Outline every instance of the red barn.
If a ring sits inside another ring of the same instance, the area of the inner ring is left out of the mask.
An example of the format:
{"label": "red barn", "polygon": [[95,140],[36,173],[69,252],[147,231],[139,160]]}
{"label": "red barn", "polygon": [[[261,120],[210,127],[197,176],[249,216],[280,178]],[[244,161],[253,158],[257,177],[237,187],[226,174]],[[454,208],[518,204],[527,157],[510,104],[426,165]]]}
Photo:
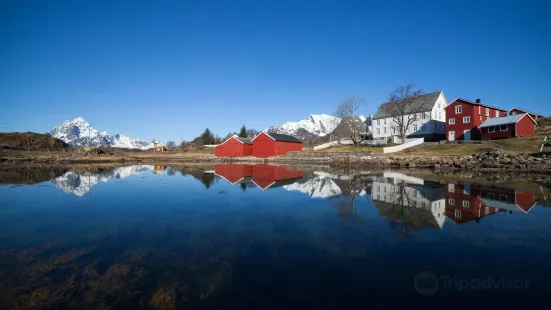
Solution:
{"label": "red barn", "polygon": [[446,136],[448,141],[461,140],[481,140],[481,133],[479,127],[482,123],[488,119],[496,117],[501,117],[507,114],[506,110],[482,104],[478,98],[475,102],[459,98],[445,108],[446,112]]}
{"label": "red barn", "polygon": [[250,180],[250,178],[253,174],[253,165],[243,164],[215,164],[215,174],[223,178],[232,184],[240,183],[244,181]]}
{"label": "red barn", "polygon": [[215,156],[222,157],[238,157],[251,156],[253,152],[253,145],[251,140],[247,138],[242,138],[235,135],[215,147]]}
{"label": "red barn", "polygon": [[264,164],[253,165],[253,170],[252,181],[259,187],[264,190],[270,188],[294,183],[298,179],[302,178],[302,171],[298,170],[290,170],[283,166],[276,166]]}
{"label": "red barn", "polygon": [[302,141],[292,136],[282,134],[270,133],[263,132],[257,136],[252,140],[253,146],[253,151],[252,155],[256,157],[261,157],[280,156],[285,154],[291,151],[302,151]]}
{"label": "red barn", "polygon": [[516,108],[514,108],[510,110],[508,114],[511,115],[522,114],[526,113],[530,115],[534,120],[536,120],[540,118],[544,118],[545,116],[534,113],[522,109]]}
{"label": "red barn", "polygon": [[489,119],[479,126],[480,128],[483,140],[484,140],[519,137],[526,136],[530,136],[534,135],[535,131],[536,122],[529,114],[525,113],[526,114],[518,114],[502,117]]}

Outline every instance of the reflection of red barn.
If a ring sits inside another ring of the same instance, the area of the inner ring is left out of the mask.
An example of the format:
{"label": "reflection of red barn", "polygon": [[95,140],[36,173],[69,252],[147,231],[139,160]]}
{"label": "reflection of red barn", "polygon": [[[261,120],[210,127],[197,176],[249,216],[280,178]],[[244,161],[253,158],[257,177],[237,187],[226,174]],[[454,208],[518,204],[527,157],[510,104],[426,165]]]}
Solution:
{"label": "reflection of red barn", "polygon": [[272,133],[261,133],[252,140],[253,144],[253,150],[252,154],[256,157],[265,157],[285,155],[287,153],[291,151],[302,151],[302,142],[298,139],[292,136],[280,134]]}
{"label": "reflection of red barn", "polygon": [[248,180],[253,174],[253,165],[239,164],[215,164],[215,174],[227,180],[229,183],[234,184],[244,181]]}
{"label": "reflection of red barn", "polygon": [[238,137],[235,135],[215,147],[215,156],[222,157],[239,157],[248,156],[252,155],[253,149],[252,141],[250,139]]}
{"label": "reflection of red barn", "polygon": [[302,177],[302,172],[298,170],[290,170],[285,167],[281,166],[275,166],[263,164],[253,165],[253,174],[252,181],[259,187],[264,190],[265,189],[294,183],[298,179]]}
{"label": "reflection of red barn", "polygon": [[481,218],[503,211],[495,207],[489,207],[483,203],[480,197],[480,188],[475,185],[465,184],[448,184],[448,191],[446,195],[445,212],[446,217],[456,224],[459,224],[475,220],[475,221],[479,222]]}
{"label": "reflection of red barn", "polygon": [[510,189],[499,189],[486,187],[482,187],[480,193],[481,199],[484,204],[488,206],[497,208],[508,211],[528,213],[532,207],[536,204],[535,193],[528,191],[518,191]]}

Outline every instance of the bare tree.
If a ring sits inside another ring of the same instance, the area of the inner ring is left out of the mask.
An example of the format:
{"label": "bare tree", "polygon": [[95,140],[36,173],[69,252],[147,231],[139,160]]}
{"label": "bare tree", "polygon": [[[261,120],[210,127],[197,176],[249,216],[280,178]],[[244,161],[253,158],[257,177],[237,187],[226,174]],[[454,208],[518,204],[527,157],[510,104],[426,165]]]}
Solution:
{"label": "bare tree", "polygon": [[187,148],[189,144],[189,142],[185,140],[182,140],[180,144],[180,147],[181,151],[185,151]]}
{"label": "bare tree", "polygon": [[357,114],[360,107],[367,107],[367,106],[363,97],[355,96],[348,96],[341,101],[337,107],[336,116],[341,118],[341,124],[345,127],[342,128],[355,144],[362,141],[362,137],[365,132],[362,132],[364,127],[362,123]]}
{"label": "bare tree", "polygon": [[407,84],[409,85],[397,87],[393,92],[389,94],[388,102],[381,106],[382,109],[385,114],[393,119],[393,124],[395,125],[399,132],[402,143],[406,142],[407,133],[410,128],[419,118],[419,114],[423,109],[423,105],[415,105],[415,99],[421,94],[421,90],[413,90],[413,85]]}
{"label": "bare tree", "polygon": [[176,143],[173,141],[171,140],[167,142],[166,145],[167,150],[171,151],[175,149],[176,147]]}
{"label": "bare tree", "polygon": [[251,139],[257,136],[260,132],[261,131],[257,131],[259,130],[249,128],[249,129],[246,130],[247,136],[247,137]]}

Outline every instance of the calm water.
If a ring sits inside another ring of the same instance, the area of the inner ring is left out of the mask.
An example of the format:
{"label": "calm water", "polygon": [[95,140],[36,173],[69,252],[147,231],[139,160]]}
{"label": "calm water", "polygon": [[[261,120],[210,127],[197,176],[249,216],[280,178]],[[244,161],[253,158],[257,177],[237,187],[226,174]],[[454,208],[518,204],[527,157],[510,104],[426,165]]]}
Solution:
{"label": "calm water", "polygon": [[542,184],[517,182],[501,186],[442,180],[435,176],[418,177],[401,171],[347,173],[341,174],[318,168],[301,170],[265,165],[230,165],[174,167],[144,165],[112,168],[71,169],[50,167],[6,169],[0,175],[0,308],[13,309],[312,309],[394,309],[399,306],[434,308],[506,308],[515,305],[527,306],[546,299],[550,291],[551,237],[551,211],[546,202],[550,189]]}

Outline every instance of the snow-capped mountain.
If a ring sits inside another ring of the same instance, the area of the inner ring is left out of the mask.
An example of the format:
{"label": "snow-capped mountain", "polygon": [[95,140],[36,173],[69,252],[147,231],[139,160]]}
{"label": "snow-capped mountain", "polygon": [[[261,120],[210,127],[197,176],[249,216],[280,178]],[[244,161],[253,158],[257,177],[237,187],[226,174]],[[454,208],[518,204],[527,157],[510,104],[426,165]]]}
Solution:
{"label": "snow-capped mountain", "polygon": [[74,171],[70,171],[61,176],[50,181],[56,187],[67,193],[72,193],[78,196],[82,196],[90,191],[93,186],[100,182],[107,182],[112,179],[116,179],[118,180],[122,179],[145,172],[151,171],[155,170],[153,165],[139,165],[135,166],[131,166],[117,168],[112,171],[101,174],[92,175],[92,174],[83,175],[75,173]]}
{"label": "snow-capped mountain", "polygon": [[92,127],[92,126],[81,117],[78,117],[72,120],[67,120],[54,128],[50,131],[50,135],[74,146],[101,146],[108,147],[131,148],[141,149],[143,150],[153,148],[153,144],[148,142],[143,141],[120,134],[110,134],[104,131],[100,132]]}
{"label": "snow-capped mountain", "polygon": [[[338,127],[341,122],[341,118],[340,118],[325,114],[312,114],[307,119],[296,122],[287,122],[280,126],[273,126],[266,129],[265,131],[295,136],[301,138],[306,138],[311,136],[318,137],[323,137],[333,132]],[[365,123],[366,121],[366,116],[358,116],[359,120]]]}
{"label": "snow-capped mountain", "polygon": [[308,133],[317,136],[321,137],[325,136],[333,131],[337,126],[340,122],[340,118],[339,118],[324,114],[312,114],[307,119],[296,122],[287,122],[280,126],[273,126],[265,130],[265,131],[278,133],[292,135],[300,137],[304,137],[304,135]]}

